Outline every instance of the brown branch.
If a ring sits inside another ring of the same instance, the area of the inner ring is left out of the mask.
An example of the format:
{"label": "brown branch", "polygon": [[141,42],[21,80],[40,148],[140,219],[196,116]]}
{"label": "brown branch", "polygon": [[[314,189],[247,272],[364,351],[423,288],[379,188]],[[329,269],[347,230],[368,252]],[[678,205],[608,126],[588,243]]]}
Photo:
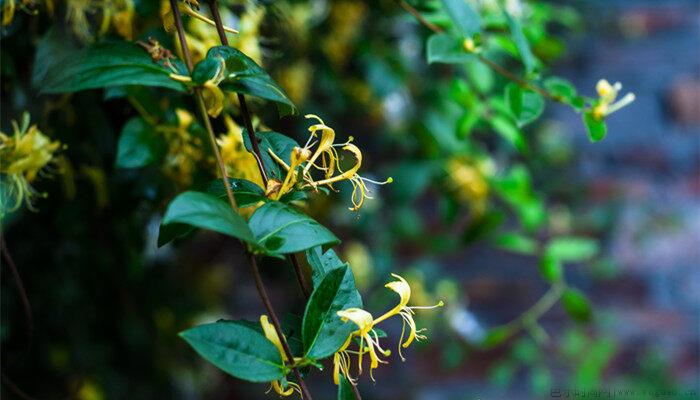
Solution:
{"label": "brown branch", "polygon": [[[546,90],[523,79],[513,74],[498,64],[478,53],[477,56],[478,60],[500,75],[526,89],[534,91],[547,98],[554,101],[566,104],[560,97],[552,94]],[[411,14],[423,25],[434,33],[444,33],[443,29],[427,20],[420,14],[421,13],[404,0],[396,0],[400,6]]]}
{"label": "brown branch", "polygon": [[28,350],[31,346],[34,330],[33,315],[31,305],[24,286],[23,281],[15,264],[7,248],[7,245],[4,238],[4,235],[0,235],[0,246],[3,258],[13,277],[17,288],[24,312],[27,326]]}
{"label": "brown branch", "polygon": [[[246,248],[246,252],[259,295],[272,321],[276,332],[282,344],[285,354],[292,363],[294,358],[280,325],[279,320],[273,308],[263,284],[255,258]],[[217,145],[215,136],[200,89],[195,89],[195,98],[200,116],[204,122],[213,150],[215,154],[229,202],[232,209],[237,210],[237,206],[227,177],[226,170]],[[178,36],[188,70],[192,72],[193,64],[189,50],[182,21],[182,17],[176,0],[170,0],[170,4],[173,14]],[[313,400],[297,368],[291,367],[292,371],[298,382],[304,399]],[[211,2],[212,10],[217,9],[215,14],[217,30],[223,32],[223,27],[216,3]],[[243,100],[241,106],[245,114],[247,129],[254,134],[247,109]],[[252,143],[255,149],[258,145],[253,136]],[[222,42],[228,43],[223,34]],[[264,168],[260,169],[265,180]]]}
{"label": "brown branch", "polygon": [[7,377],[4,373],[0,373],[0,377],[3,384],[7,387],[9,391],[13,393],[20,398],[24,400],[34,400],[34,398],[28,395],[23,391]]}
{"label": "brown branch", "polygon": [[[268,178],[258,142],[256,138],[246,100],[244,94],[237,93],[244,124],[253,149],[253,155],[255,156],[262,179],[265,187],[267,187]],[[208,2],[217,31],[219,36],[220,42],[224,45],[228,46],[229,44],[221,17],[218,8],[218,2],[215,0],[209,0]],[[310,298],[311,290],[305,278],[296,254],[290,254],[289,259],[293,266],[296,277],[306,301]]]}

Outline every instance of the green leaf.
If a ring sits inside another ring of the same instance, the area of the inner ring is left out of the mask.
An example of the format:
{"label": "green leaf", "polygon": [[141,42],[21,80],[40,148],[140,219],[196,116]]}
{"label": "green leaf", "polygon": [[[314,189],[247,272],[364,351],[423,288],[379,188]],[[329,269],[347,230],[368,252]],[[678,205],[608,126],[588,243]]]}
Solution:
{"label": "green leaf", "polygon": [[569,288],[564,291],[562,298],[562,305],[570,317],[578,321],[585,322],[590,320],[592,316],[592,310],[589,302],[586,296],[576,289]]}
{"label": "green leaf", "polygon": [[503,343],[511,337],[513,333],[513,329],[508,326],[501,326],[489,330],[487,334],[482,341],[481,344],[482,347],[488,349],[494,348]]}
{"label": "green leaf", "polygon": [[237,321],[221,321],[194,327],[179,334],[186,342],[192,346],[199,355],[225,372],[237,378],[253,382],[267,382],[284,378],[284,367],[279,351],[259,330],[254,329],[248,324]]}
{"label": "green leaf", "polygon": [[606,136],[607,132],[607,128],[604,120],[598,120],[593,114],[592,109],[583,113],[583,120],[587,130],[589,138],[593,142],[597,142],[601,140]]}
{"label": "green leaf", "polygon": [[288,343],[293,356],[298,357],[304,357],[303,343],[301,337],[302,317],[295,314],[285,314],[281,323],[281,329]]}
{"label": "green leaf", "polygon": [[[272,157],[269,152],[270,150],[288,165],[290,165],[291,152],[294,148],[299,145],[296,141],[289,137],[280,133],[269,131],[255,133],[260,151],[263,164],[264,164],[268,178],[283,181],[286,175],[286,171]],[[245,147],[249,152],[253,152],[253,148],[247,130],[244,128],[242,133]]]}
{"label": "green leaf", "polygon": [[308,262],[311,268],[313,285],[315,289],[329,271],[345,266],[349,266],[348,264],[339,259],[335,252],[331,249],[327,250],[324,254],[322,246],[319,246],[306,250],[306,254]]}
{"label": "green leaf", "polygon": [[427,61],[429,64],[436,63],[459,64],[474,59],[474,55],[465,51],[462,46],[462,41],[451,34],[442,33],[438,33],[430,36],[427,41]]}
{"label": "green leaf", "polygon": [[203,76],[212,69],[213,62],[209,59],[223,59],[225,66],[225,75],[223,81],[218,85],[222,90],[245,94],[275,102],[281,116],[299,113],[296,107],[281,87],[269,76],[267,72],[246,55],[235,48],[224,46],[216,46],[209,50],[205,59],[199,63],[206,63],[203,72]]}
{"label": "green leaf", "polygon": [[533,91],[524,89],[515,83],[509,83],[505,89],[505,99],[519,126],[523,126],[536,120],[543,113],[545,106],[545,100],[540,94]]}
{"label": "green leaf", "polygon": [[506,118],[499,115],[494,115],[488,120],[493,129],[497,133],[507,142],[516,148],[519,152],[524,154],[528,152],[528,146],[523,134],[513,123]]}
{"label": "green leaf", "polygon": [[441,0],[454,25],[463,36],[470,38],[481,31],[479,15],[473,9],[469,3],[463,0]]}
{"label": "green leaf", "polygon": [[567,80],[562,78],[556,77],[551,77],[546,79],[543,84],[546,90],[556,97],[560,98],[570,104],[574,103],[574,100],[577,95],[577,91],[573,84]]}
{"label": "green leaf", "polygon": [[134,117],[127,122],[122,129],[118,143],[117,150],[117,156],[115,164],[117,168],[139,168],[150,164],[158,159],[164,154],[165,148],[165,143],[151,125],[139,117]]}
{"label": "green leaf", "polygon": [[513,40],[517,47],[522,61],[528,74],[532,73],[535,69],[537,60],[532,53],[530,46],[523,32],[520,22],[504,10],[504,15],[507,21]]}
{"label": "green leaf", "polygon": [[[237,205],[240,208],[256,205],[261,201],[268,201],[262,188],[254,183],[245,179],[235,178],[228,178],[229,183],[233,192]],[[221,179],[216,179],[210,183],[206,192],[221,199],[226,199],[227,195],[226,190]]]}
{"label": "green leaf", "polygon": [[488,94],[493,88],[495,84],[495,78],[493,70],[481,62],[475,61],[466,63],[466,72],[469,79],[480,94]]}
{"label": "green leaf", "polygon": [[537,248],[537,244],[535,240],[526,236],[513,232],[509,232],[501,235],[494,239],[494,244],[500,248],[514,252],[524,254],[534,254]]}
{"label": "green leaf", "polygon": [[339,243],[338,238],[330,231],[308,216],[280,202],[268,202],[255,211],[249,221],[249,225],[259,245],[263,247],[269,255],[279,255],[303,251],[316,246],[334,245]]}
{"label": "green leaf", "polygon": [[597,241],[593,239],[581,237],[561,237],[551,240],[546,249],[546,254],[563,262],[580,262],[588,260],[598,254],[599,248]]}
{"label": "green leaf", "polygon": [[235,237],[249,243],[256,243],[255,237],[243,218],[238,214],[232,210],[228,204],[209,194],[189,191],[179,195],[170,203],[163,219],[162,225],[166,225],[174,223],[185,224],[191,225],[200,228],[207,229]]}
{"label": "green leaf", "polygon": [[362,301],[359,293],[356,288],[352,270],[348,267],[342,267],[330,271],[316,288],[308,301],[304,316],[302,330],[302,336],[307,358],[318,360],[331,355],[341,347],[351,332],[358,328],[351,322],[343,322],[336,312],[349,308],[362,306]]}
{"label": "green leaf", "polygon": [[175,239],[185,236],[192,232],[195,228],[187,224],[172,223],[167,225],[160,225],[159,229],[159,233],[157,241],[157,246],[161,247]]}
{"label": "green leaf", "polygon": [[541,277],[548,282],[553,283],[561,280],[563,271],[562,266],[560,260],[556,258],[549,255],[545,254],[542,258],[539,263],[539,270]]}
{"label": "green leaf", "polygon": [[[46,63],[50,64],[35,68],[33,85],[39,88],[41,93],[66,93],[84,90],[117,86],[137,85],[163,87],[179,91],[185,91],[184,85],[168,77],[173,71],[160,63],[154,62],[146,50],[133,43],[122,41],[109,41],[91,45],[82,49],[69,49],[54,58],[42,58],[40,64]],[[177,70],[184,70],[182,63],[178,60],[171,60]]]}
{"label": "green leaf", "polygon": [[208,57],[197,63],[192,72],[192,81],[198,85],[202,85],[209,80],[212,80],[222,73],[225,66],[222,58],[218,57]]}
{"label": "green leaf", "polygon": [[353,392],[352,384],[347,380],[343,374],[340,374],[339,380],[338,393],[337,400],[356,400],[355,396]]}

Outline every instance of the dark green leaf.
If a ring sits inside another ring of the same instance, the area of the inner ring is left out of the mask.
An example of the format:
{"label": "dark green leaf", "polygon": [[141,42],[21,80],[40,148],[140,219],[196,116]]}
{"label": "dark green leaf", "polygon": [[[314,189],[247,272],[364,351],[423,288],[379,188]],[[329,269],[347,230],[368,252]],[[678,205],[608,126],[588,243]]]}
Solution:
{"label": "dark green leaf", "polygon": [[285,314],[282,320],[281,325],[282,330],[290,347],[292,354],[296,357],[303,357],[304,353],[302,338],[301,339],[302,331],[302,317],[295,314]]}
{"label": "dark green leaf", "polygon": [[[235,178],[228,178],[232,190],[238,207],[246,207],[255,205],[262,201],[267,201],[262,188],[256,184],[245,179]],[[211,182],[206,192],[222,199],[227,199],[227,194],[221,179],[216,180]]]}
{"label": "dark green leaf", "polygon": [[202,85],[206,82],[215,78],[219,75],[223,73],[222,69],[224,69],[225,65],[221,58],[207,57],[198,63],[195,67],[192,72],[192,81],[198,85]]}
{"label": "dark green leaf", "polygon": [[298,112],[295,106],[281,87],[269,76],[267,72],[246,55],[238,50],[234,48],[226,46],[216,46],[209,50],[205,59],[201,63],[209,59],[223,59],[225,66],[225,76],[223,80],[219,85],[222,90],[245,94],[275,102],[277,104],[279,113],[283,116],[297,113]]}
{"label": "dark green leaf", "polygon": [[522,254],[534,254],[537,248],[537,243],[535,240],[523,235],[513,232],[508,232],[501,235],[494,239],[494,244],[500,248]]}
{"label": "dark green leaf", "polygon": [[266,382],[282,379],[284,375],[283,363],[279,351],[259,330],[254,329],[248,324],[241,323],[237,321],[221,321],[198,326],[182,332],[179,335],[192,346],[199,355],[227,373],[237,378],[253,382]]}
{"label": "dark green leaf", "polygon": [[597,142],[601,140],[606,136],[607,132],[607,128],[604,120],[599,120],[594,116],[592,111],[588,110],[583,115],[583,120],[587,130],[589,138],[593,142]]}
{"label": "dark green leaf", "polygon": [[336,312],[353,307],[362,307],[362,301],[359,293],[356,288],[352,270],[347,267],[340,267],[329,272],[314,291],[309,300],[305,311],[302,330],[302,335],[305,349],[309,358],[318,360],[331,355],[339,349],[352,331],[358,328],[351,322],[343,322]]}
{"label": "dark green leaf", "polygon": [[599,250],[597,241],[589,238],[579,237],[560,237],[552,240],[548,245],[546,250],[546,254],[562,262],[578,262],[585,261],[597,255]]}
{"label": "dark green leaf", "polygon": [[238,238],[246,242],[255,244],[256,241],[254,236],[243,217],[233,211],[228,204],[209,194],[198,192],[184,192],[176,197],[169,205],[163,220],[162,224],[166,225],[174,223],[186,224],[205,229],[211,230]]}
{"label": "dark green leaf", "polygon": [[544,280],[548,282],[553,283],[561,280],[562,274],[562,266],[559,259],[556,258],[549,255],[545,254],[539,263],[539,268],[540,274]]}
{"label": "dark green leaf", "polygon": [[347,380],[343,374],[340,374],[337,400],[356,400],[355,396],[353,392],[352,384]]}
{"label": "dark green leaf", "polygon": [[463,0],[441,0],[454,25],[463,36],[470,38],[481,31],[479,16],[473,9],[469,3]]}
{"label": "dark green leaf", "polygon": [[[168,77],[173,71],[160,63],[153,62],[147,51],[134,43],[119,41],[111,41],[94,44],[79,50],[69,49],[54,58],[43,58],[39,64],[50,64],[35,68],[34,75],[34,85],[39,88],[42,93],[60,93],[73,92],[90,89],[118,86],[137,85],[163,87],[179,91],[185,90],[184,85]],[[172,59],[172,63],[180,70],[184,68],[179,60]]]}
{"label": "dark green leaf", "polygon": [[266,250],[267,254],[276,255],[298,252],[317,246],[336,245],[339,241],[336,236],[313,219],[289,206],[279,202],[268,202],[255,211],[249,221],[249,225],[258,243]]}
{"label": "dark green leaf", "polygon": [[427,61],[429,64],[436,63],[459,64],[474,59],[474,55],[466,52],[462,46],[462,40],[450,34],[442,33],[438,33],[430,36],[427,41]]}
{"label": "dark green leaf", "polygon": [[[270,150],[288,165],[292,164],[290,160],[291,153],[295,146],[299,146],[297,142],[287,136],[280,133],[269,131],[263,132],[255,132],[261,154],[262,161],[265,167],[268,178],[283,181],[286,175],[286,171],[273,159],[269,153]],[[249,152],[253,152],[253,150],[247,130],[243,129],[242,133],[245,147]]]}
{"label": "dark green leaf", "polygon": [[139,168],[150,164],[158,159],[164,154],[165,148],[165,143],[151,125],[138,116],[129,120],[122,129],[118,143],[116,163],[116,167],[121,168]]}
{"label": "dark green leaf", "polygon": [[348,264],[339,259],[335,252],[331,249],[327,250],[324,254],[322,246],[317,246],[306,251],[307,260],[311,268],[313,285],[317,287],[328,272],[337,268],[348,266]]}
{"label": "dark green leaf", "polygon": [[545,106],[545,102],[543,97],[539,94],[530,90],[526,90],[514,83],[509,83],[505,89],[505,97],[510,109],[520,126],[530,123],[537,119],[543,113]]}
{"label": "dark green leaf", "polygon": [[185,236],[195,229],[191,225],[185,224],[172,223],[167,225],[160,225],[159,229],[159,233],[157,242],[157,246],[161,247],[175,239]]}
{"label": "dark green leaf", "polygon": [[520,22],[504,10],[504,14],[509,26],[513,40],[517,47],[522,61],[528,74],[532,73],[536,66],[536,60],[530,48],[530,46],[523,32]]}
{"label": "dark green leaf", "polygon": [[562,298],[562,304],[567,313],[574,319],[578,321],[585,322],[590,320],[592,316],[592,310],[589,302],[586,296],[576,289],[569,288],[564,291]]}

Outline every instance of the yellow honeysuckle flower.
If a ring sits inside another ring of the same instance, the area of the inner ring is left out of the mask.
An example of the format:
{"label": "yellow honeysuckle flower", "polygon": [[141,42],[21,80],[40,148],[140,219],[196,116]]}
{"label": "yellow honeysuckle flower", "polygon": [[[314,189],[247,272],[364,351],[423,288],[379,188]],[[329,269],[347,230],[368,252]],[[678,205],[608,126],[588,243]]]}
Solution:
{"label": "yellow honeysuckle flower", "polygon": [[31,182],[41,175],[54,160],[55,154],[61,147],[61,143],[57,141],[52,141],[38,129],[36,125],[30,125],[30,115],[24,112],[21,127],[14,119],[11,123],[13,132],[11,136],[0,131],[0,174],[7,179],[7,185],[0,199],[0,216],[7,211],[16,211],[24,202],[30,210],[34,210],[32,202],[37,193],[31,185]]}
{"label": "yellow honeysuckle flower", "polygon": [[636,97],[633,93],[627,93],[626,95],[616,102],[615,101],[622,87],[621,83],[617,82],[612,86],[606,79],[600,79],[596,85],[596,90],[599,96],[597,103],[593,106],[593,116],[600,121],[612,113],[628,105],[634,101]]}
{"label": "yellow honeysuckle flower", "polygon": [[[285,353],[280,339],[273,325],[269,321],[267,315],[260,315],[260,323],[266,338],[271,341],[278,350],[284,363],[288,363],[288,359]],[[295,392],[301,393],[300,387],[295,382],[285,382],[289,387],[285,390],[282,384],[277,380],[271,382],[271,389],[281,396],[289,396]]]}
{"label": "yellow honeysuckle flower", "polygon": [[[399,342],[399,354],[402,360],[405,360],[401,353],[401,347],[406,348],[415,340],[427,339],[421,332],[425,329],[417,329],[413,316],[417,309],[430,309],[445,306],[442,301],[433,306],[408,306],[411,295],[411,289],[407,281],[396,273],[391,275],[398,280],[387,283],[385,287],[399,294],[399,304],[375,320],[369,312],[359,308],[351,308],[337,312],[343,321],[352,321],[359,329],[351,333],[346,341],[334,355],[334,381],[337,385],[339,381],[339,374],[342,373],[353,385],[355,380],[351,378],[349,373],[350,359],[348,348],[353,337],[360,337],[360,349],[356,352],[351,352],[358,354],[358,371],[362,373],[362,359],[364,353],[369,353],[370,359],[370,375],[373,380],[372,370],[377,368],[380,363],[387,363],[377,356],[377,352],[388,357],[392,352],[381,348],[375,327],[381,322],[396,315],[402,316],[403,322],[402,332]],[[404,340],[407,324],[409,328],[408,337]]]}
{"label": "yellow honeysuckle flower", "polygon": [[[336,313],[344,321],[351,321],[357,325],[359,329],[352,334],[360,338],[360,347],[358,361],[358,367],[360,374],[362,371],[362,359],[365,352],[369,353],[370,359],[370,375],[373,379],[372,374],[372,370],[378,368],[379,363],[387,363],[378,357],[377,352],[387,357],[392,353],[388,350],[382,349],[379,343],[378,333],[373,329],[376,323],[370,313],[360,308],[350,308]],[[348,350],[341,348],[340,352]],[[349,339],[345,342],[349,344]]]}
{"label": "yellow honeysuckle flower", "polygon": [[[269,152],[272,158],[282,166],[287,172],[284,182],[272,198],[278,199],[293,188],[299,182],[299,174],[296,169],[302,164],[306,163],[301,172],[302,187],[317,189],[320,186],[326,186],[334,191],[333,183],[345,180],[350,181],[353,186],[352,199],[353,206],[350,210],[355,211],[360,209],[366,198],[371,198],[368,194],[367,182],[380,185],[393,182],[392,178],[380,182],[362,177],[357,173],[362,163],[362,152],[356,145],[352,144],[353,136],[343,143],[334,143],[335,137],[335,131],[324,123],[320,117],[308,113],[305,118],[314,119],[318,122],[308,128],[310,135],[304,147],[295,147],[290,156],[293,165],[288,165],[270,149]],[[339,164],[338,147],[352,154],[356,163],[349,169],[344,171]],[[324,178],[316,181],[311,174],[312,169],[324,172]],[[296,154],[304,154],[306,158],[299,158]],[[315,140],[320,130],[321,136],[319,140]],[[310,152],[315,145],[315,150]]]}

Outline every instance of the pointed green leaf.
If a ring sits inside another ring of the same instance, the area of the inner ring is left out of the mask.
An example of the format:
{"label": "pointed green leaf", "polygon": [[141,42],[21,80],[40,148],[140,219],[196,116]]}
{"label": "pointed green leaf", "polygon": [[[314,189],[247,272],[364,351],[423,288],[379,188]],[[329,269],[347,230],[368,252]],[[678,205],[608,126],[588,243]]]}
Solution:
{"label": "pointed green leaf", "polygon": [[256,210],[249,221],[249,225],[258,243],[269,255],[277,255],[298,252],[317,246],[334,245],[339,243],[338,238],[327,229],[311,218],[289,206],[279,202],[268,202]]}
{"label": "pointed green leaf", "polygon": [[497,133],[507,142],[517,149],[520,153],[528,153],[528,147],[522,131],[509,120],[499,115],[495,115],[488,120],[490,124],[496,133]]}
{"label": "pointed green leaf", "polygon": [[337,268],[349,265],[340,259],[332,249],[327,250],[324,254],[322,246],[318,246],[313,248],[306,250],[307,259],[311,269],[314,288],[318,286],[327,273]]}
{"label": "pointed green leaf", "polygon": [[209,50],[206,57],[201,63],[205,63],[202,69],[202,80],[213,69],[215,64],[209,59],[223,60],[225,64],[225,75],[223,81],[218,85],[222,90],[245,94],[272,101],[277,104],[280,116],[295,114],[299,111],[281,87],[269,76],[267,72],[242,52],[232,47],[224,46],[216,46]]}
{"label": "pointed green leaf", "polygon": [[504,10],[504,14],[509,26],[513,40],[517,47],[522,61],[528,74],[532,73],[535,69],[537,60],[532,53],[529,43],[523,32],[522,27],[519,21]]}
{"label": "pointed green leaf", "polygon": [[[267,199],[262,188],[256,184],[245,179],[235,178],[228,178],[237,206],[240,208],[256,205],[261,201],[267,201]],[[226,199],[227,195],[226,190],[221,179],[216,179],[210,183],[206,192],[221,199]]]}
{"label": "pointed green leaf", "polygon": [[519,126],[523,126],[536,120],[543,112],[545,108],[545,99],[538,93],[525,89],[514,83],[509,83],[505,89],[505,97],[508,105]]}
{"label": "pointed green leaf", "polygon": [[328,272],[309,299],[304,316],[302,330],[302,337],[308,358],[319,360],[331,355],[339,349],[356,326],[352,322],[347,323],[343,322],[336,312],[349,308],[362,306],[362,301],[359,293],[356,288],[352,270],[347,267],[341,267]]}
{"label": "pointed green leaf", "polygon": [[550,255],[545,254],[542,258],[539,263],[539,271],[542,278],[548,282],[553,283],[561,280],[563,272],[562,267],[560,260]]}
{"label": "pointed green leaf", "polygon": [[[274,160],[270,154],[271,151],[288,165],[290,165],[291,152],[294,148],[299,145],[295,140],[283,134],[271,131],[255,132],[262,159],[268,178],[283,181],[286,175],[286,171]],[[247,130],[245,128],[242,133],[245,147],[249,152],[253,152],[253,148]]]}
{"label": "pointed green leaf", "polygon": [[169,205],[162,222],[162,226],[175,223],[180,224],[187,224],[200,228],[212,230],[221,233],[237,238],[249,243],[256,243],[255,237],[243,218],[238,214],[232,210],[228,204],[209,194],[189,191],[178,195]]}
{"label": "pointed green leaf", "polygon": [[441,0],[454,25],[461,34],[466,37],[471,37],[481,31],[479,15],[473,9],[469,3],[463,0]]}
{"label": "pointed green leaf", "polygon": [[337,400],[356,400],[355,396],[353,392],[352,384],[347,380],[343,374],[340,374]]}
{"label": "pointed green leaf", "polygon": [[601,140],[605,137],[607,133],[607,129],[605,121],[596,119],[592,111],[588,110],[583,115],[583,120],[587,130],[589,138],[593,142],[597,142]]}
{"label": "pointed green leaf", "polygon": [[524,254],[534,254],[537,248],[537,242],[533,239],[515,232],[508,232],[502,234],[494,239],[494,244],[500,248],[514,252]]}
{"label": "pointed green leaf", "polygon": [[242,323],[238,321],[218,321],[218,322],[197,326],[180,333],[181,337],[194,348],[197,353],[205,359],[227,373],[237,378],[253,382],[266,382],[282,379],[284,375],[284,368],[280,353],[274,345],[258,330],[251,327],[251,323]]}
{"label": "pointed green leaf", "polygon": [[590,320],[592,316],[592,311],[591,306],[587,298],[583,293],[576,289],[569,288],[564,291],[562,298],[562,305],[570,317],[578,321],[585,322]]}
{"label": "pointed green leaf", "polygon": [[430,36],[427,41],[427,61],[429,64],[436,63],[459,64],[474,59],[474,55],[466,52],[462,46],[462,40],[461,40],[453,35],[445,33],[438,33]]}
{"label": "pointed green leaf", "polygon": [[[160,62],[154,62],[146,50],[136,44],[124,41],[109,41],[91,45],[82,49],[76,49],[65,47],[62,54],[53,54],[53,58],[42,57],[41,62],[36,64],[50,64],[35,67],[33,84],[43,93],[62,93],[73,92],[90,89],[118,86],[137,85],[163,87],[183,92],[185,88],[181,83],[174,80],[168,76],[174,72]],[[171,62],[177,70],[184,70],[182,62],[173,58]],[[40,44],[38,55],[43,51]]]}
{"label": "pointed green leaf", "polygon": [[559,237],[551,240],[546,249],[546,254],[562,262],[580,262],[588,260],[598,254],[599,249],[598,242],[593,239],[582,237]]}
{"label": "pointed green leaf", "polygon": [[162,137],[157,134],[151,125],[138,116],[129,120],[122,129],[118,143],[117,150],[117,156],[115,164],[117,168],[139,168],[150,164],[158,159],[164,154],[165,148],[165,143]]}

